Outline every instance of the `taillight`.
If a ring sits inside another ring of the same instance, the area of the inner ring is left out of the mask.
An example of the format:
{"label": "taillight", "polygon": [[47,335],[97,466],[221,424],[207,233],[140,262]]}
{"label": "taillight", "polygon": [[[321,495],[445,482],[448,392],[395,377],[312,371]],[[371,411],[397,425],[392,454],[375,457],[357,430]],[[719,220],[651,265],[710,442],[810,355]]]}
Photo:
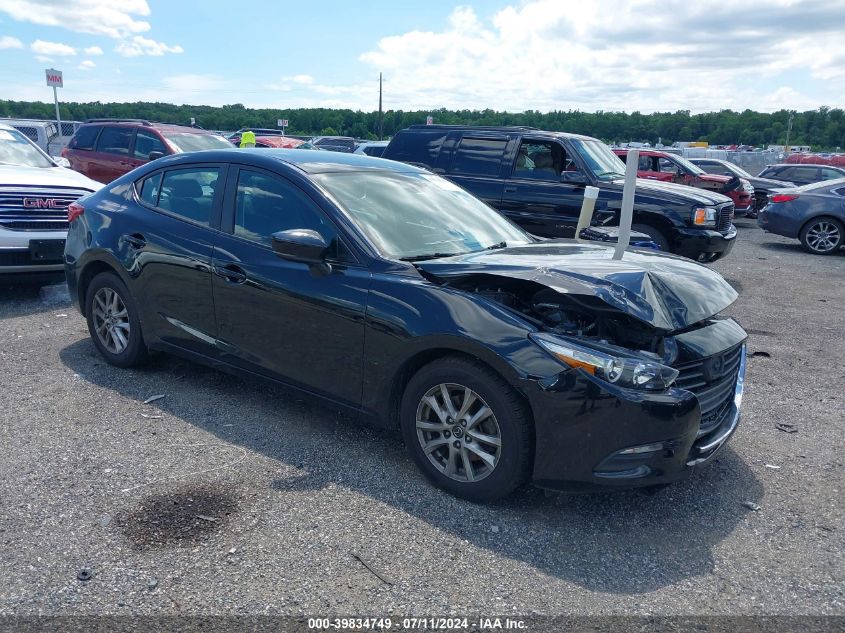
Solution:
{"label": "taillight", "polygon": [[81,204],[74,202],[69,205],[67,210],[68,214],[68,222],[70,223],[83,214],[85,209]]}
{"label": "taillight", "polygon": [[795,200],[800,196],[793,194],[775,194],[770,197],[770,201],[773,203],[778,203],[789,202]]}

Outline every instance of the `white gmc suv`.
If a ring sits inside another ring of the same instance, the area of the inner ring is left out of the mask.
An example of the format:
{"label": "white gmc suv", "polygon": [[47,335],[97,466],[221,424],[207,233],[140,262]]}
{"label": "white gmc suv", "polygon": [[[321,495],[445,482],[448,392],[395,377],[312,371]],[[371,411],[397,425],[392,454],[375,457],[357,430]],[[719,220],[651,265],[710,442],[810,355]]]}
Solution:
{"label": "white gmc suv", "polygon": [[68,225],[67,208],[70,203],[98,189],[103,186],[81,174],[61,166],[16,129],[0,123],[0,279],[12,275],[29,275],[33,273],[53,273],[63,270],[63,254]]}

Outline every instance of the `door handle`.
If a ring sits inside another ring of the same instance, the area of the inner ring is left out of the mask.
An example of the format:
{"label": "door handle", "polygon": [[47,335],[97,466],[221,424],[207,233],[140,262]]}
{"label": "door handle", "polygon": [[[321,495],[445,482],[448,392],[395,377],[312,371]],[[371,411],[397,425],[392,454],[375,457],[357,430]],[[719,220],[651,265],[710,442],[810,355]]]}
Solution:
{"label": "door handle", "polygon": [[235,265],[230,265],[223,267],[215,267],[214,271],[219,276],[226,280],[228,282],[238,284],[244,283],[247,279],[247,274],[239,267]]}
{"label": "door handle", "polygon": [[125,235],[121,236],[121,240],[128,244],[134,248],[139,250],[145,247],[147,242],[143,235],[136,233],[137,234]]}

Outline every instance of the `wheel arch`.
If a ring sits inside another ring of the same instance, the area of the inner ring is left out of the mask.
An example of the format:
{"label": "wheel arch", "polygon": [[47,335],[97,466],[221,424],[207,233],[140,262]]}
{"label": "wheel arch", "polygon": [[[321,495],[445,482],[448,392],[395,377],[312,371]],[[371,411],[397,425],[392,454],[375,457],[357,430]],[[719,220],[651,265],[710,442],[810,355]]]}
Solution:
{"label": "wheel arch", "polygon": [[512,387],[524,405],[533,423],[533,411],[528,400],[515,384],[516,372],[509,366],[503,371],[501,358],[498,362],[491,362],[476,354],[453,347],[440,346],[422,350],[409,357],[398,367],[391,385],[388,398],[387,425],[392,428],[399,428],[401,403],[406,387],[413,376],[423,367],[431,363],[446,357],[457,357],[482,364]]}
{"label": "wheel arch", "polygon": [[119,268],[111,263],[103,259],[95,259],[85,263],[81,270],[78,278],[77,291],[77,299],[83,316],[87,317],[87,307],[85,301],[88,289],[91,283],[96,276],[104,272],[111,272],[115,274],[125,282]]}

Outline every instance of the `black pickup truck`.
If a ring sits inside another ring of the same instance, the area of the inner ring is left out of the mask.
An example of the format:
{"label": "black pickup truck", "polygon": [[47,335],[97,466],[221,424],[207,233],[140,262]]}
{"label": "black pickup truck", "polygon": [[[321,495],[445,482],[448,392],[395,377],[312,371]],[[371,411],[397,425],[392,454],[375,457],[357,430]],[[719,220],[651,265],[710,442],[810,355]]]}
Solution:
{"label": "black pickup truck", "polygon": [[[544,237],[572,237],[577,225],[585,187],[591,184],[600,190],[592,223],[618,225],[623,189],[625,165],[606,145],[597,139],[581,135],[544,131],[528,127],[478,127],[435,125],[415,125],[396,133],[382,157],[424,167],[455,182],[510,218],[531,233]],[[664,250],[704,262],[710,262],[729,254],[736,240],[736,230],[732,223],[734,211],[732,200],[720,194],[682,185],[639,179],[637,183],[632,229],[646,234]]]}

